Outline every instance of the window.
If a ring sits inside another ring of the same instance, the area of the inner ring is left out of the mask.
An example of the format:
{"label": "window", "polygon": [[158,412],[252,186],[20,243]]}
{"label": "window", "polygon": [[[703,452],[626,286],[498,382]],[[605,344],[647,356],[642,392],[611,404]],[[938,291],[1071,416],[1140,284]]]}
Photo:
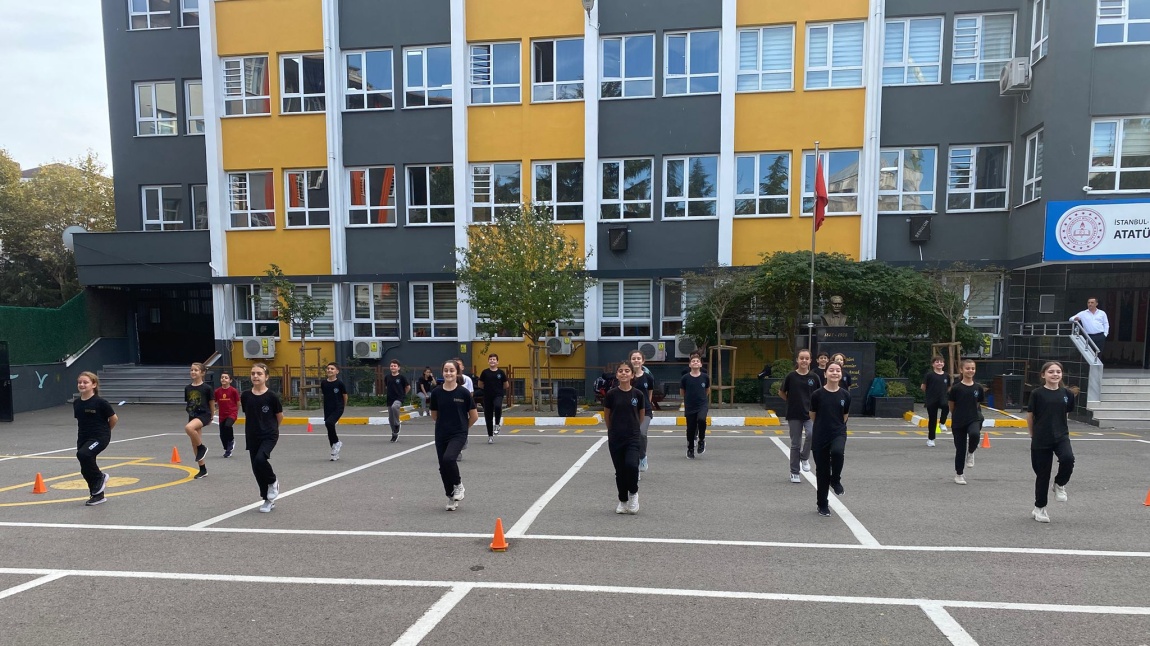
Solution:
{"label": "window", "polygon": [[1042,58],[1046,56],[1048,50],[1049,18],[1047,0],[1033,0],[1032,9],[1032,31],[1030,61],[1032,65]]}
{"label": "window", "polygon": [[517,163],[497,163],[495,164],[473,164],[470,168],[472,222],[493,222],[496,215],[511,212],[518,208],[521,202],[521,165]]}
{"label": "window", "polygon": [[998,210],[1007,208],[1008,200],[1009,145],[984,145],[951,147],[948,170],[947,211],[959,211]]}
{"label": "window", "polygon": [[391,49],[350,51],[344,54],[345,68],[345,84],[344,93],[346,110],[377,110],[393,108],[393,54]]}
{"label": "window", "polygon": [[1132,118],[1099,120],[1093,122],[1090,172],[1088,184],[1096,191],[1150,191],[1150,116]]}
{"label": "window", "polygon": [[883,85],[904,85],[941,83],[941,70],[943,17],[930,17],[910,19],[887,20],[885,24],[882,81]]}
{"label": "window", "polygon": [[519,340],[523,340],[523,333],[513,328],[508,328],[498,327],[497,323],[492,321],[489,315],[481,311],[476,312],[474,327],[474,338],[481,339],[498,339]]}
{"label": "window", "polygon": [[781,215],[789,215],[790,169],[790,154],[786,152],[736,156],[736,185],[735,214],[748,216]]}
{"label": "window", "polygon": [[572,39],[537,41],[532,44],[533,62],[532,100],[536,102],[576,100],[584,99],[583,50],[583,38]]}
{"label": "window", "polygon": [[270,114],[270,80],[268,74],[268,56],[252,56],[247,57],[223,59],[225,116],[250,115],[263,115]]}
{"label": "window", "polygon": [[573,319],[556,323],[543,334],[544,337],[565,337],[581,339],[585,337],[585,322],[583,308],[581,305],[577,310],[578,318]]}
{"label": "window", "polygon": [[520,102],[520,45],[517,41],[509,43],[481,44],[469,46],[470,56],[469,82],[470,92],[470,104],[507,104]]}
{"label": "window", "polygon": [[404,53],[405,107],[428,107],[449,106],[452,100],[450,46],[434,46],[424,48],[406,49]]}
{"label": "window", "polygon": [[[830,214],[839,213],[858,213],[858,184],[860,153],[859,149],[819,152],[823,165],[824,178],[829,198],[826,212]],[[814,213],[814,195],[816,164],[813,153],[805,153],[803,164],[803,214],[810,214]]]}
{"label": "window", "polygon": [[1110,45],[1144,43],[1150,43],[1150,3],[1145,0],[1098,0],[1096,32],[1096,45]]}
{"label": "window", "polygon": [[177,102],[175,92],[175,83],[171,81],[140,83],[135,84],[136,96],[137,136],[170,136],[178,134],[177,121]]}
{"label": "window", "polygon": [[148,186],[142,187],[143,206],[143,231],[181,230],[185,228],[180,212],[180,207],[182,199],[182,187],[178,185],[172,186]]}
{"label": "window", "polygon": [[411,335],[412,339],[429,338],[456,338],[458,333],[457,318],[457,297],[455,284],[450,282],[429,282],[427,283],[411,283]]}
{"label": "window", "polygon": [[285,179],[287,227],[303,227],[328,226],[330,222],[328,180],[326,169],[285,171]]}
{"label": "window", "polygon": [[407,199],[408,203],[407,214],[409,224],[453,224],[455,219],[454,181],[453,168],[450,164],[437,166],[412,166],[407,168],[408,182]]}
{"label": "window", "polygon": [[322,53],[289,55],[281,57],[281,113],[325,112],[325,92],[324,59]]}
{"label": "window", "polygon": [[195,27],[199,25],[199,0],[180,0],[181,12],[181,27]]}
{"label": "window", "polygon": [[785,91],[793,89],[794,25],[785,25],[738,31],[739,41],[737,91]]}
{"label": "window", "polygon": [[807,32],[806,76],[805,89],[844,88],[862,87],[863,77],[864,23],[860,21],[808,25]]}
{"label": "window", "polygon": [[172,24],[171,17],[171,0],[129,0],[129,30],[141,30],[171,28]]}
{"label": "window", "polygon": [[683,333],[683,328],[688,310],[696,304],[703,296],[701,285],[687,284],[683,279],[662,279],[661,283],[662,299],[661,338],[670,338]]}
{"label": "window", "polygon": [[273,290],[264,291],[259,285],[237,285],[234,290],[235,337],[279,336],[278,303]]}
{"label": "window", "polygon": [[1001,326],[1002,278],[997,274],[973,274],[967,277],[964,289],[963,298],[968,301],[965,316],[966,322],[972,327],[984,334],[989,334],[996,337],[1001,335]]}
{"label": "window", "polygon": [[186,135],[202,135],[205,131],[205,122],[203,104],[202,82],[198,80],[185,82],[186,124]]}
{"label": "window", "polygon": [[605,280],[600,282],[601,304],[601,337],[651,338],[651,317],[652,313],[651,280]]}
{"label": "window", "polygon": [[583,181],[584,163],[580,161],[550,162],[534,164],[535,191],[534,196],[535,202],[548,206],[554,221],[581,221],[583,217]]}
{"label": "window", "polygon": [[[294,286],[294,291],[297,298],[309,296],[325,306],[325,312],[313,320],[306,336],[310,339],[334,339],[333,294],[333,284],[306,284]],[[301,326],[294,323],[291,326],[291,340],[301,339]]]}
{"label": "window", "polygon": [[717,188],[718,156],[693,156],[691,157],[665,158],[664,197],[664,218],[695,217],[717,216]]}
{"label": "window", "polygon": [[358,337],[369,337],[399,339],[399,283],[371,283],[369,284],[353,284],[351,288],[353,301],[353,336]]}
{"label": "window", "polygon": [[935,212],[935,191],[937,152],[935,148],[906,148],[904,149],[882,149],[880,153],[878,212],[882,213]]}
{"label": "window", "polygon": [[666,34],[665,43],[664,96],[678,95],[718,93],[720,80],[719,73],[719,31],[698,31]]}
{"label": "window", "polygon": [[1026,138],[1026,152],[1024,170],[1023,197],[1023,203],[1042,198],[1043,155],[1044,137],[1044,130],[1040,129]]}
{"label": "window", "polygon": [[1014,14],[1010,14],[960,15],[955,17],[951,83],[990,81],[998,81],[1002,69],[1013,55],[1014,27]]}
{"label": "window", "polygon": [[605,160],[601,162],[602,176],[600,215],[600,220],[641,219],[652,219],[652,201],[653,159],[620,159],[618,160]]}
{"label": "window", "polygon": [[208,209],[207,184],[191,185],[192,210],[193,220],[193,229],[198,230],[209,230]]}
{"label": "window", "polygon": [[601,99],[654,97],[654,34],[642,34],[601,39]]}
{"label": "window", "polygon": [[229,200],[230,228],[275,227],[274,188],[272,172],[241,172],[229,173]]}
{"label": "window", "polygon": [[349,169],[350,187],[349,226],[382,225],[396,225],[396,215],[395,192],[396,188],[395,167],[391,166],[359,168]]}

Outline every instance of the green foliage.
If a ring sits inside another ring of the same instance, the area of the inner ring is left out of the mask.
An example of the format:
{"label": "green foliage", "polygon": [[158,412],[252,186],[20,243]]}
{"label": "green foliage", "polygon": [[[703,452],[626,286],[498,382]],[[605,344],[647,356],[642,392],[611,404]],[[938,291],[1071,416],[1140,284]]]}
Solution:
{"label": "green foliage", "polygon": [[260,293],[270,290],[278,302],[277,319],[282,323],[298,328],[304,340],[312,331],[312,323],[327,312],[328,304],[311,296],[302,286],[296,285],[290,281],[279,266],[273,263],[264,273],[264,278],[257,278],[253,281],[261,287],[250,297],[257,303],[267,297]]}
{"label": "green foliage", "polygon": [[900,381],[888,382],[887,389],[887,396],[892,397],[905,397],[908,393],[908,389],[906,384]]}
{"label": "green foliage", "polygon": [[888,359],[882,359],[875,362],[875,376],[886,379],[899,377],[899,372],[895,361]]}
{"label": "green foliage", "polygon": [[772,371],[772,378],[783,380],[789,373],[795,369],[794,363],[791,359],[785,358],[780,358],[771,363]]}
{"label": "green foliage", "polygon": [[87,315],[85,294],[81,293],[59,308],[34,307],[0,307],[0,340],[8,341],[11,365],[21,365],[56,362],[84,347],[91,339]]}
{"label": "green foliage", "polygon": [[735,403],[758,403],[761,398],[761,391],[760,380],[756,378],[737,378],[734,383],[735,389]]}
{"label": "green foliage", "polygon": [[778,379],[773,382],[770,388],[770,393],[772,396],[779,397],[780,395],[782,384],[783,383],[782,379]]}
{"label": "green foliage", "polygon": [[751,274],[743,269],[721,266],[711,266],[700,273],[684,273],[688,291],[696,295],[696,300],[688,310],[683,330],[698,341],[702,347],[718,344],[722,338],[728,338],[733,335],[753,333],[754,323]]}

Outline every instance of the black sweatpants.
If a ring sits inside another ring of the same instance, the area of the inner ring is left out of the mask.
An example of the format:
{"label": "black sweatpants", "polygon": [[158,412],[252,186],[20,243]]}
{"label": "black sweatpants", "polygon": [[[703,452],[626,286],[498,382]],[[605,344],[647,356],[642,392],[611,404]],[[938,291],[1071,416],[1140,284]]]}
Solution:
{"label": "black sweatpants", "polygon": [[458,464],[459,457],[467,439],[467,433],[461,433],[442,438],[436,436],[435,443],[436,451],[439,463],[439,470],[444,487],[445,495],[451,496],[456,485],[461,484],[461,477]]}
{"label": "black sweatpants", "polygon": [[705,441],[706,423],[707,416],[709,411],[705,409],[697,412],[685,414],[686,422],[686,433],[689,446],[694,447],[697,439],[701,443]]}
{"label": "black sweatpants", "polygon": [[489,397],[485,395],[483,399],[484,416],[486,423],[488,437],[494,436],[494,424],[501,424],[502,417],[503,395],[498,395],[493,397]]}
{"label": "black sweatpants", "polygon": [[1060,486],[1065,486],[1068,482],[1073,471],[1075,461],[1069,436],[1059,439],[1052,448],[1031,449],[1032,467],[1036,476],[1035,491],[1035,507],[1042,508],[1047,506],[1050,487],[1050,479],[1054,456],[1058,457],[1059,466],[1053,482]]}
{"label": "black sweatpants", "polygon": [[982,425],[981,421],[976,420],[963,427],[955,426],[951,427],[955,449],[955,472],[959,475],[963,475],[967,454],[973,454],[978,447]]}
{"label": "black sweatpants", "polygon": [[836,435],[830,438],[815,438],[812,448],[812,457],[815,463],[817,490],[817,506],[823,507],[828,505],[828,492],[831,484],[841,484],[841,476],[845,459],[845,453],[846,435]]}
{"label": "black sweatpants", "polygon": [[641,436],[640,443],[640,459],[643,459],[647,457],[648,440],[648,431],[653,417],[643,416],[640,427]]}
{"label": "black sweatpants", "polygon": [[104,475],[97,465],[96,457],[110,444],[110,433],[78,438],[76,456],[80,464],[81,473],[88,485],[90,494],[94,495],[102,483]]}
{"label": "black sweatpants", "polygon": [[229,449],[234,442],[234,422],[237,421],[233,418],[228,418],[226,419],[221,419],[219,424],[220,432],[220,438],[225,451]]}
{"label": "black sweatpants", "polygon": [[252,470],[260,490],[260,498],[266,500],[269,486],[276,481],[277,477],[270,463],[270,456],[278,441],[278,433],[277,435],[260,438],[248,442],[248,450],[251,462]]}
{"label": "black sweatpants", "polygon": [[639,479],[639,465],[641,446],[638,438],[613,442],[609,440],[608,445],[615,471],[615,478],[619,501],[625,503],[628,499],[628,494],[637,494]]}
{"label": "black sweatpants", "polygon": [[949,407],[947,402],[926,402],[926,408],[928,415],[928,439],[934,440],[936,436],[936,425],[939,423],[945,425],[949,412]]}
{"label": "black sweatpants", "polygon": [[336,425],[342,416],[343,410],[336,413],[325,414],[324,422],[327,433],[329,444],[333,446],[339,439],[336,430]]}

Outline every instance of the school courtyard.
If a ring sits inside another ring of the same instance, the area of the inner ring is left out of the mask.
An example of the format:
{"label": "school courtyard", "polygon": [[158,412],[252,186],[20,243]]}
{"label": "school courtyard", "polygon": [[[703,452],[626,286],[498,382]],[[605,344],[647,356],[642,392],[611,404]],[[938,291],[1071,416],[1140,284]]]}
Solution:
{"label": "school courtyard", "polygon": [[[800,484],[789,483],[783,426],[713,428],[704,456],[686,460],[682,428],[653,426],[638,515],[616,515],[613,473],[602,426],[506,426],[491,446],[477,424],[461,467],[467,495],[456,512],[445,512],[428,417],[408,421],[395,444],[385,426],[341,425],[342,460],[330,462],[323,426],[286,425],[272,459],[283,488],[272,514],[257,513],[257,491],[245,451],[223,460],[215,425],[205,433],[209,478],[195,481],[180,406],[127,406],[100,463],[112,476],[107,504],[89,508],[74,454],[76,431],[70,406],[28,413],[0,427],[0,628],[4,644],[24,646],[83,644],[713,644],[1102,645],[1150,643],[1150,500],[1150,429],[1110,431],[1071,422],[1077,465],[1064,503],[1050,501],[1050,525],[1032,521],[1033,481],[1025,428],[996,428],[967,471],[968,486],[954,485],[952,439],[944,434],[934,449],[925,445],[924,429],[901,420],[854,420],[847,448],[843,496],[832,500],[832,518],[816,515],[812,472]],[[501,553],[490,551],[496,520],[501,518],[509,548]],[[36,473],[42,474],[48,492],[32,494]],[[183,462],[170,462],[174,446]]]}

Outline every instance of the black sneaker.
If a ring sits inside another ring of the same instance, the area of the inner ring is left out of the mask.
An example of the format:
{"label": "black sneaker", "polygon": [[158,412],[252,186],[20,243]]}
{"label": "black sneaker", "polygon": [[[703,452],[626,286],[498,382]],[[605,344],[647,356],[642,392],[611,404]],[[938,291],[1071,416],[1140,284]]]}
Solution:
{"label": "black sneaker", "polygon": [[104,503],[106,499],[103,493],[99,493],[91,496],[85,503],[86,506],[95,506]]}
{"label": "black sneaker", "polygon": [[98,495],[102,496],[105,490],[107,484],[110,478],[110,475],[106,473],[103,473],[101,483],[97,491],[92,494],[93,496]]}
{"label": "black sneaker", "polygon": [[197,447],[195,460],[198,462],[204,459],[208,452],[208,447],[202,444]]}
{"label": "black sneaker", "polygon": [[697,454],[701,455],[705,453],[705,441],[703,440],[699,440],[698,443]]}
{"label": "black sneaker", "polygon": [[688,446],[687,450],[686,455],[688,459],[695,459],[695,454],[694,447],[692,446]]}
{"label": "black sneaker", "polygon": [[199,467],[199,471],[194,477],[194,479],[201,479],[207,477],[208,473],[206,466],[202,465]]}
{"label": "black sneaker", "polygon": [[230,448],[226,448],[224,452],[222,457],[225,458],[230,458],[232,455],[232,449]]}
{"label": "black sneaker", "polygon": [[398,430],[393,430],[392,432],[390,441],[394,443],[394,442],[398,442],[397,441],[399,434]]}
{"label": "black sneaker", "polygon": [[845,490],[841,483],[833,483],[831,486],[836,496],[842,496],[845,494]]}
{"label": "black sneaker", "polygon": [[830,517],[831,513],[829,507],[830,506],[818,506],[818,514],[823,517]]}

